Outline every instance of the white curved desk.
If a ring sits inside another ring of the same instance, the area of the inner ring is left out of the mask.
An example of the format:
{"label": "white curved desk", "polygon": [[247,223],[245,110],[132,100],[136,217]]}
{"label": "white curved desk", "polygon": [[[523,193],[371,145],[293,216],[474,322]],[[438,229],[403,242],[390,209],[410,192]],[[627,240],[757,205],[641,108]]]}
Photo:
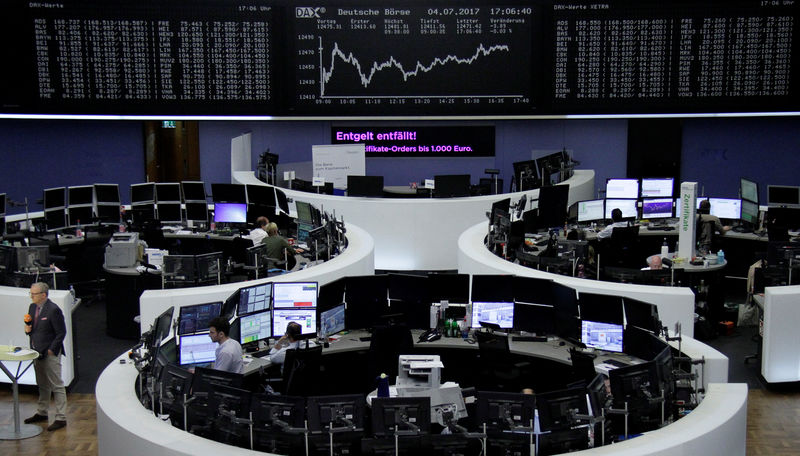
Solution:
{"label": "white curved desk", "polygon": [[[182,306],[209,302],[224,301],[240,287],[270,282],[292,282],[315,281],[322,285],[347,276],[374,275],[374,242],[371,236],[358,227],[346,222],[348,246],[341,254],[330,260],[305,269],[277,276],[252,281],[232,283],[213,286],[158,290],[145,290],[139,299],[141,328],[142,333],[147,331],[155,318],[171,306],[178,308]],[[174,316],[178,315],[177,309]]]}
{"label": "white curved desk", "polygon": [[[490,210],[493,202],[508,198],[515,202],[526,194],[529,201],[538,198],[539,189],[506,194],[456,198],[372,198],[335,196],[303,192],[280,188],[292,199],[307,202],[327,212],[335,211],[337,218],[343,215],[345,222],[357,224],[375,238],[375,268],[390,270],[442,270],[455,269],[457,262],[457,236],[469,227],[486,219],[485,213]],[[594,198],[594,170],[576,170],[573,177],[560,185],[570,185],[569,204],[582,200]],[[268,185],[255,178],[253,171],[233,171],[232,176],[235,183],[258,185]]]}

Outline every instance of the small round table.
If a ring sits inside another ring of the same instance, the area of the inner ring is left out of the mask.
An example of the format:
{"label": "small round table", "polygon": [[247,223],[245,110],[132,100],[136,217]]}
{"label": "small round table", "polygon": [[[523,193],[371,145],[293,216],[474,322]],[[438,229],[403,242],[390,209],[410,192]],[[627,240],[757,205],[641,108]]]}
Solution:
{"label": "small round table", "polygon": [[[17,440],[24,439],[36,436],[43,432],[40,426],[32,424],[21,424],[20,421],[18,383],[19,378],[31,367],[34,359],[38,358],[39,352],[24,348],[18,352],[14,353],[14,346],[0,345],[0,367],[12,382],[12,386],[14,406],[14,425],[0,426],[0,440]],[[18,362],[15,376],[6,366],[5,362]],[[24,361],[29,361],[26,367],[21,370]]]}

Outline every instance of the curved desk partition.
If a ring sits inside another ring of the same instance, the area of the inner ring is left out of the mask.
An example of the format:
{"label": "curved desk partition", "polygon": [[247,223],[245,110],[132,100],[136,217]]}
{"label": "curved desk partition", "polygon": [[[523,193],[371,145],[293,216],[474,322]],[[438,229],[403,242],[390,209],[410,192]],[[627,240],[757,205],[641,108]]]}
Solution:
{"label": "curved desk partition", "polygon": [[[493,202],[509,198],[515,203],[525,194],[529,200],[538,199],[539,189],[506,194],[456,198],[432,198],[394,199],[334,196],[282,189],[291,199],[307,202],[328,212],[335,211],[337,218],[343,215],[345,222],[357,224],[375,238],[375,269],[398,270],[441,270],[454,269],[458,261],[456,235],[479,222],[487,220],[485,214],[490,209]],[[568,204],[594,198],[594,170],[576,170],[574,176],[560,185],[570,185]],[[254,177],[252,171],[234,171],[233,181],[242,184],[267,185]]]}
{"label": "curved desk partition", "polygon": [[172,305],[177,309],[181,306],[209,302],[224,301],[239,288],[260,283],[275,282],[315,281],[322,285],[347,276],[374,275],[374,242],[371,236],[357,226],[346,223],[348,246],[340,255],[330,260],[305,269],[263,279],[212,286],[159,290],[146,290],[140,297],[140,309],[141,333],[146,332],[156,317]]}

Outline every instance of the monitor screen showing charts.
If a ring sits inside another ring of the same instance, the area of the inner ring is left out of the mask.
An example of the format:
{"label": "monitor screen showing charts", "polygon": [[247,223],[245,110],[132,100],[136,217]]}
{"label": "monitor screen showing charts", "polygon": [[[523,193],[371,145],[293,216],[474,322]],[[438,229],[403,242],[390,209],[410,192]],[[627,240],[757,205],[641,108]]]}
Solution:
{"label": "monitor screen showing charts", "polygon": [[673,194],[673,178],[643,178],[641,185],[641,198],[672,198]]}
{"label": "monitor screen showing charts", "polygon": [[579,201],[577,208],[578,210],[577,219],[579,223],[584,222],[589,222],[603,220],[605,216],[604,205],[605,201],[601,199],[597,200]]}
{"label": "monitor screen showing charts", "polygon": [[324,336],[329,336],[345,330],[345,305],[342,304],[320,314],[320,333]]}
{"label": "monitor screen showing charts", "polygon": [[712,198],[708,198],[711,205],[710,214],[721,219],[739,219],[741,214],[741,199]]}
{"label": "monitor screen showing charts", "polygon": [[215,353],[218,343],[211,341],[208,333],[190,335],[180,336],[179,347],[179,363],[182,365],[204,363],[213,362],[215,359]]}
{"label": "monitor screen showing charts", "polygon": [[239,300],[237,312],[239,316],[270,309],[270,305],[272,290],[272,283],[263,284],[244,288],[239,290]]}
{"label": "monitor screen showing charts", "polygon": [[244,344],[267,339],[272,336],[272,326],[271,313],[268,309],[263,311],[240,317],[240,343]]}
{"label": "monitor screen showing charts", "polygon": [[481,328],[480,322],[484,322],[496,324],[503,328],[513,328],[514,302],[472,302],[472,328]]}
{"label": "monitor screen showing charts", "polygon": [[631,218],[636,218],[638,214],[637,205],[637,200],[633,199],[606,199],[605,204],[605,219],[611,220],[611,216],[613,209],[617,208],[622,211],[622,218],[626,219]]}
{"label": "monitor screen showing charts", "polygon": [[614,352],[622,352],[623,348],[623,325],[589,321],[584,319],[581,323],[581,342],[587,346],[592,348]]}
{"label": "monitor screen showing charts", "polygon": [[277,282],[273,284],[273,300],[275,309],[284,308],[295,308],[304,307],[313,308],[317,307],[318,286],[317,282],[285,283]]}
{"label": "monitor screen showing charts", "polygon": [[673,213],[672,207],[673,205],[673,198],[653,198],[651,199],[646,199],[642,200],[642,219],[668,218],[672,217]]}
{"label": "monitor screen showing charts", "polygon": [[626,199],[630,198],[635,199],[639,198],[639,179],[608,179],[606,186],[606,198],[622,198]]}
{"label": "monitor screen showing charts", "polygon": [[317,329],[317,312],[315,308],[307,308],[285,309],[275,308],[273,311],[273,337],[280,337],[286,333],[286,328],[290,322],[296,322],[302,327],[302,334],[309,334],[316,333]]}

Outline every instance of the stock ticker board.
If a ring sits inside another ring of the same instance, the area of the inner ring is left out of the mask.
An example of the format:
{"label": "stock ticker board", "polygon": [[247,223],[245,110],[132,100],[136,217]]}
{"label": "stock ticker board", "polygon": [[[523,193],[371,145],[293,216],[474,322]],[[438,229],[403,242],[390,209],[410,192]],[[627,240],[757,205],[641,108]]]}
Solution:
{"label": "stock ticker board", "polygon": [[425,2],[414,0],[382,2],[356,0],[302,4],[262,0],[99,1],[95,0],[31,1],[11,0],[6,5],[3,60],[8,69],[0,95],[1,113],[328,117],[347,116],[521,116],[580,114],[694,113],[778,111],[798,110],[797,0],[656,1],[650,0],[576,1],[561,0]]}

